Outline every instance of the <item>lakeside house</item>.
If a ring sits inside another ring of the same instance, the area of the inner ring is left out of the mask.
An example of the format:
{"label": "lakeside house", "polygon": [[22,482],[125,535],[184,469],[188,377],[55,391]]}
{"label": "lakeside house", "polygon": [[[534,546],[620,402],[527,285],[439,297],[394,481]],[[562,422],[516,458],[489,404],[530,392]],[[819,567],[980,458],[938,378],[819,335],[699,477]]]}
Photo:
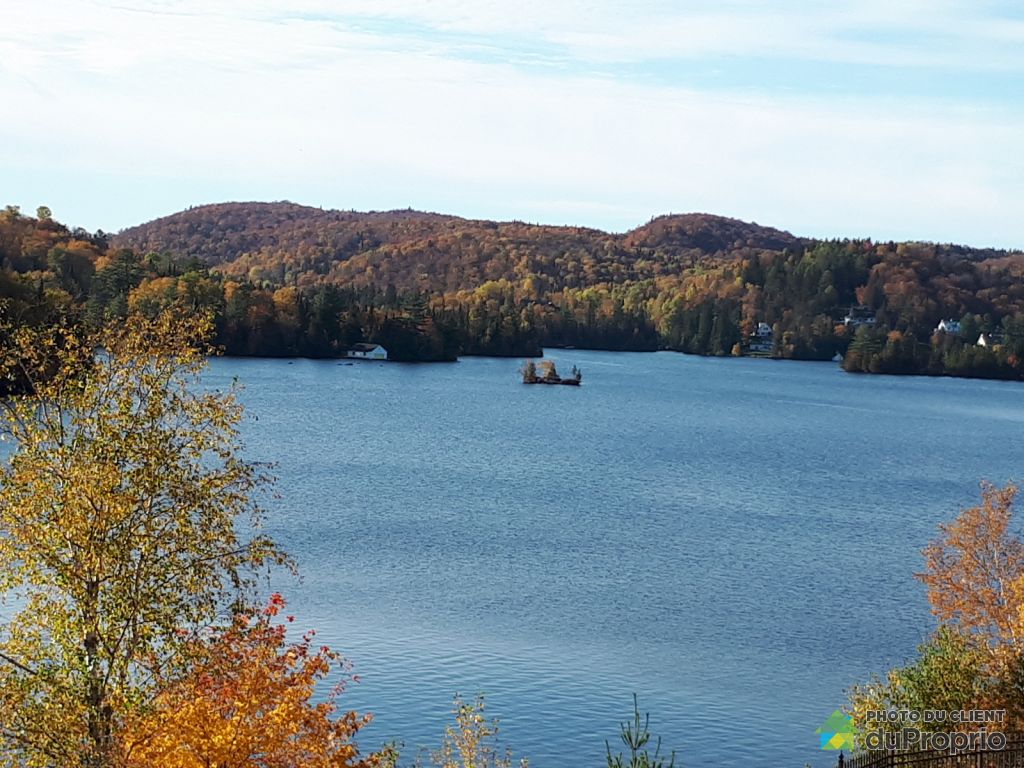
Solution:
{"label": "lakeside house", "polygon": [[861,305],[852,306],[843,319],[844,325],[849,327],[872,326],[876,325],[876,314],[874,310],[869,307]]}
{"label": "lakeside house", "polygon": [[976,346],[993,348],[1001,346],[1004,342],[1004,338],[1001,332],[997,330],[985,333],[985,332],[980,334],[976,343]]}
{"label": "lakeside house", "polygon": [[349,348],[346,353],[346,358],[382,361],[386,361],[388,358],[387,350],[379,344],[363,343],[358,343]]}
{"label": "lakeside house", "polygon": [[940,321],[935,330],[936,333],[945,333],[951,335],[959,335],[961,331],[961,326],[959,321],[951,319],[944,319]]}
{"label": "lakeside house", "polygon": [[755,331],[751,334],[748,345],[749,352],[756,353],[772,353],[774,337],[772,327],[768,324],[764,322],[759,322]]}

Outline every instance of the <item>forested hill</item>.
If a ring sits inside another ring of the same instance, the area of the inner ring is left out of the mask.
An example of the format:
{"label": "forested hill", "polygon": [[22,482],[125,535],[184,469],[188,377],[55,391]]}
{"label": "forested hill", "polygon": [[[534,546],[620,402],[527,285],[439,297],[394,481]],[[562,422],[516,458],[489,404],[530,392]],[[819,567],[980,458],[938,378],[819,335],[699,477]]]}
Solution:
{"label": "forested hill", "polygon": [[534,276],[546,280],[551,287],[579,287],[604,282],[625,282],[678,274],[702,261],[748,258],[760,252],[802,248],[809,243],[785,232],[723,217],[701,214],[663,216],[622,235],[587,228],[473,220],[412,210],[364,213],[332,211],[283,203],[230,203],[198,207],[122,231],[113,242],[144,252],[167,252],[178,257],[195,257],[233,277],[302,287],[318,283],[395,285],[399,290],[443,291],[472,290],[489,280],[521,281]]}
{"label": "forested hill", "polygon": [[1024,378],[1024,254],[939,244],[805,239],[774,229],[705,214],[662,216],[627,233],[613,234],[592,229],[478,221],[411,211],[360,213],[321,210],[285,203],[233,203],[195,208],[110,236],[64,226],[42,207],[33,218],[12,205],[0,211],[0,321],[41,324],[71,313],[90,325],[119,320],[132,311],[152,314],[172,305],[215,314],[220,343],[231,354],[331,357],[362,341],[383,344],[395,360],[449,360],[464,354],[537,355],[542,346],[570,346],[617,350],[676,350],[696,354],[828,360],[840,353],[848,371]]}

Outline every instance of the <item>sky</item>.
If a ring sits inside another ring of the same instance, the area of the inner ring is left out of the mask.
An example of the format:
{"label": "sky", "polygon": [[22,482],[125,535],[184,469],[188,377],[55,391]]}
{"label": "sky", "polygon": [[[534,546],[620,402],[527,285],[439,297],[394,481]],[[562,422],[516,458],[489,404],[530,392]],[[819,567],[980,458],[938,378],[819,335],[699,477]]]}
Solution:
{"label": "sky", "polygon": [[1024,248],[1024,3],[980,0],[631,0],[85,0],[14,0],[5,6],[0,25],[0,205],[47,206],[66,224],[111,232],[195,205],[232,200],[286,200],[325,208],[381,210],[411,207],[465,216],[628,230],[659,214],[697,211],[732,216],[808,236],[922,240]]}

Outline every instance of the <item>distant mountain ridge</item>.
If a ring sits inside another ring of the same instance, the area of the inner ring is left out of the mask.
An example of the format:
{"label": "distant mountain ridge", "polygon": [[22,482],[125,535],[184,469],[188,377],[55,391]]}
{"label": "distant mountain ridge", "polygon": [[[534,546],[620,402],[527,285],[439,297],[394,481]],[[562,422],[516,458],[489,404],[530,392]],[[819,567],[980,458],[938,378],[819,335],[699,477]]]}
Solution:
{"label": "distant mountain ridge", "polygon": [[624,242],[629,247],[672,247],[690,250],[697,248],[710,255],[745,248],[779,251],[808,244],[812,240],[797,238],[788,232],[732,218],[702,213],[660,215],[646,224],[627,232],[624,236]]}
{"label": "distant mountain ridge", "polygon": [[590,228],[465,219],[455,216],[409,210],[366,212],[326,210],[285,202],[263,203],[253,202],[203,205],[121,231],[113,244],[146,252],[166,252],[178,257],[194,257],[232,276],[285,284],[308,284],[314,282],[391,283],[402,289],[443,290],[469,290],[488,280],[526,278],[524,271],[558,277],[557,259],[589,260],[598,278],[611,281],[645,279],[678,272],[702,260],[743,258],[757,252],[799,249],[814,242],[777,229],[704,213],[661,216],[619,235]]}

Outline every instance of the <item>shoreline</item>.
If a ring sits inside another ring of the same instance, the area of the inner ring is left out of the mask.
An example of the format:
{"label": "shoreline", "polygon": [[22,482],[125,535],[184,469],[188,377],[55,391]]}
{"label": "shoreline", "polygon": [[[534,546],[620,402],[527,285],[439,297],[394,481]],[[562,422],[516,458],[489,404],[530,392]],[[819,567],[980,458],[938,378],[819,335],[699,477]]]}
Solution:
{"label": "shoreline", "polygon": [[544,347],[540,355],[484,354],[473,353],[460,355],[452,360],[365,360],[342,357],[314,357],[299,355],[252,355],[223,353],[214,357],[242,359],[263,359],[289,361],[302,360],[332,362],[396,364],[407,365],[454,364],[465,358],[524,359],[541,359],[551,352],[570,352],[579,351],[606,352],[620,354],[655,354],[663,352],[704,359],[729,360],[752,359],[788,363],[832,363],[845,374],[852,376],[874,377],[951,379],[987,381],[1004,381],[1014,383],[1024,383],[1024,377],[965,375],[946,373],[933,373],[925,371],[896,373],[892,372],[876,373],[865,371],[846,371],[838,361],[807,358],[789,358],[754,355],[703,355],[671,349],[641,350],[623,350],[592,347],[575,347]]}

